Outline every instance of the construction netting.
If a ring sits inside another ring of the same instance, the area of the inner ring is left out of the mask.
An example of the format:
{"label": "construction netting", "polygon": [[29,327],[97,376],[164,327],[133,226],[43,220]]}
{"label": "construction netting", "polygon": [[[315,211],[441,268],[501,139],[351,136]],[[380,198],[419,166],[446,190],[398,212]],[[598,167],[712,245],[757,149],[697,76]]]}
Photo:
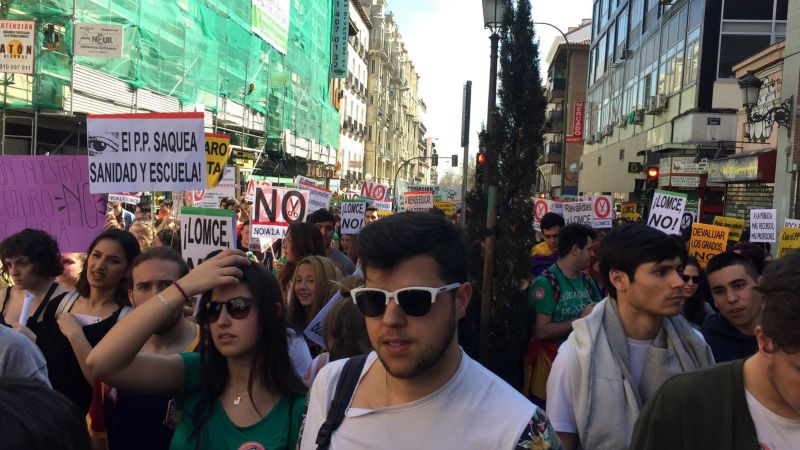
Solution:
{"label": "construction netting", "polygon": [[64,109],[64,93],[70,89],[72,62],[72,34],[75,23],[121,24],[124,29],[123,58],[74,57],[74,63],[97,69],[129,83],[132,88],[144,88],[176,97],[184,104],[204,104],[209,110],[216,110],[219,96],[245,104],[267,116],[267,138],[278,139],[283,129],[292,130],[296,135],[338,148],[339,114],[330,104],[329,72],[332,2],[316,0],[291,0],[287,49],[285,56],[251,31],[252,0],[75,0],[1,0],[0,7],[2,17],[10,19],[35,19],[37,32],[35,76],[3,76],[8,83],[4,105],[8,108]]}

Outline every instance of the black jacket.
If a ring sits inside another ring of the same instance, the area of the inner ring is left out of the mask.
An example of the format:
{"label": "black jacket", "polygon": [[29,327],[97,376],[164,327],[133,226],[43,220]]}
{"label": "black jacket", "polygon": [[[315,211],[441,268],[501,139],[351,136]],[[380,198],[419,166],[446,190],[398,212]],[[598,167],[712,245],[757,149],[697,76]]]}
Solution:
{"label": "black jacket", "polygon": [[720,313],[716,313],[707,317],[700,331],[703,335],[708,345],[711,347],[714,358],[717,363],[730,361],[737,359],[743,359],[755,353],[758,350],[756,337],[743,334],[736,328]]}

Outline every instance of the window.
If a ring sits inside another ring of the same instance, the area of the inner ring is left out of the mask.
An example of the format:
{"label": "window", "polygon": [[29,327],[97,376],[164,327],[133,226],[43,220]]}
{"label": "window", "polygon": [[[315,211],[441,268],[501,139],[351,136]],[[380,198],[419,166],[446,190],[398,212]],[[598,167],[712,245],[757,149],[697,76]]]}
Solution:
{"label": "window", "polygon": [[723,19],[742,20],[772,20],[773,16],[774,0],[760,0],[756,1],[750,0],[725,0],[724,7]]}
{"label": "window", "polygon": [[618,158],[621,162],[622,161],[625,159],[625,151],[624,149],[620,149]]}
{"label": "window", "polygon": [[370,72],[374,74],[376,70],[376,61],[373,57],[370,62],[371,63],[370,68]]}
{"label": "window", "polygon": [[698,77],[700,45],[699,40],[695,40],[687,46],[686,53],[685,81],[685,85],[689,85],[696,82]]}
{"label": "window", "polygon": [[738,34],[723,34],[721,40],[718,75],[719,78],[731,78],[735,76],[732,70],[732,66],[771,44],[771,35]]}
{"label": "window", "polygon": [[704,13],[703,0],[692,0],[689,6],[689,23],[688,27],[690,31],[702,24]]}

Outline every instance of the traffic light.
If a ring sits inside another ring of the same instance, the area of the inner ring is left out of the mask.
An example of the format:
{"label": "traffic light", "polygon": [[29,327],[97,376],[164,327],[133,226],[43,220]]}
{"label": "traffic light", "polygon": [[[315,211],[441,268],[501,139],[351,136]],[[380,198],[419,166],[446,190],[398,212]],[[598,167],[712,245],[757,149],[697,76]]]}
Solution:
{"label": "traffic light", "polygon": [[451,158],[451,166],[454,167],[458,167],[458,155],[452,155]]}
{"label": "traffic light", "polygon": [[486,154],[483,152],[478,152],[476,159],[476,164],[475,173],[476,181],[478,185],[482,185],[485,179],[487,158]]}
{"label": "traffic light", "polygon": [[433,153],[432,156],[432,165],[434,166],[438,166],[439,158],[438,160],[438,155],[437,153]]}
{"label": "traffic light", "polygon": [[658,182],[659,172],[659,168],[656,166],[652,166],[647,168],[647,180],[649,181],[653,181]]}
{"label": "traffic light", "polygon": [[651,166],[647,168],[646,175],[645,187],[644,191],[647,198],[652,198],[654,194],[655,189],[658,187],[659,169],[657,166]]}

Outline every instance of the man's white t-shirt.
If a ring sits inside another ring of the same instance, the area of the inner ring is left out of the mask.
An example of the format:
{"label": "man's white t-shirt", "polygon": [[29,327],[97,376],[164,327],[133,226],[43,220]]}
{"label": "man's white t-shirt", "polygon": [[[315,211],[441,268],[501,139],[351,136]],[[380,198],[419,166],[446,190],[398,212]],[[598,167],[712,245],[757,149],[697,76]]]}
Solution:
{"label": "man's white t-shirt", "polygon": [[745,387],[745,394],[748,407],[752,419],[756,429],[757,439],[762,449],[767,450],[784,450],[797,449],[800,444],[800,420],[793,420],[782,417],[765,408]]}
{"label": "man's white t-shirt", "polygon": [[[345,449],[411,449],[416,450],[462,448],[513,450],[532,418],[537,414],[544,417],[540,410],[514,389],[462,352],[462,362],[452,379],[430,395],[409,403],[372,410],[348,407],[343,423],[332,435],[330,450]],[[315,450],[317,434],[326,417],[345,359],[328,363],[319,373],[312,388],[300,446],[301,450]],[[368,357],[358,383],[378,358],[373,351]]]}

